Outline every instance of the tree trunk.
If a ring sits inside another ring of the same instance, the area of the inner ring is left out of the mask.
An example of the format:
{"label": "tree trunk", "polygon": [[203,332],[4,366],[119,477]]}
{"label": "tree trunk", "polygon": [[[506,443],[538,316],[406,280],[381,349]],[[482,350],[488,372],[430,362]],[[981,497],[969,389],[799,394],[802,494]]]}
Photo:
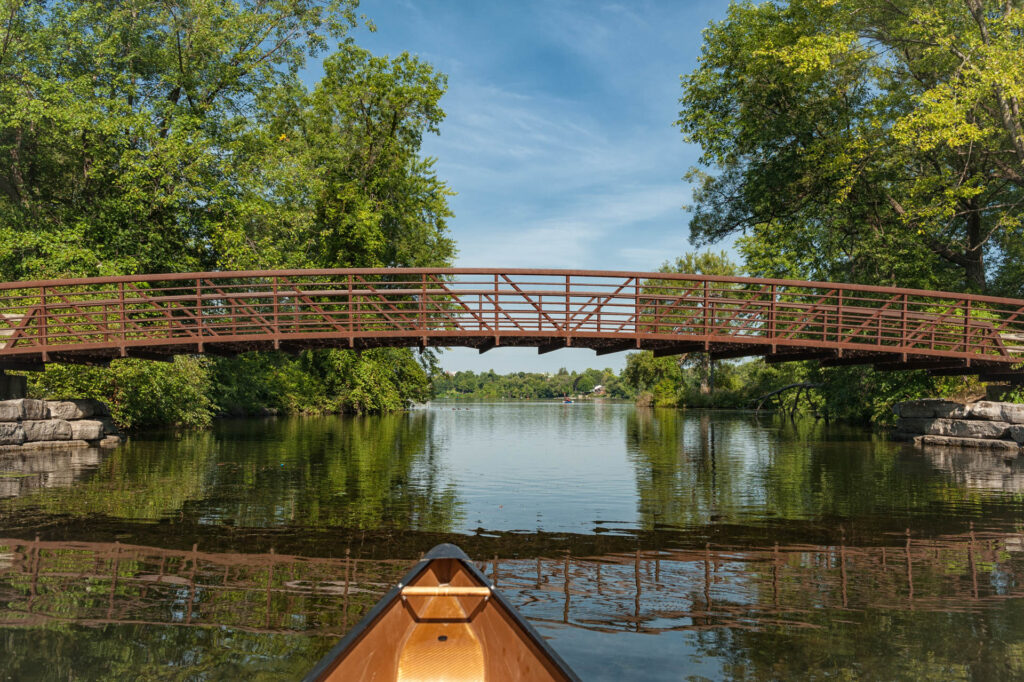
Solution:
{"label": "tree trunk", "polygon": [[700,393],[703,395],[709,395],[712,391],[712,362],[708,353],[703,353],[701,360],[701,372]]}
{"label": "tree trunk", "polygon": [[[980,212],[973,210],[967,217],[967,232],[968,246],[965,253],[966,260],[965,269],[965,283],[968,289],[981,293],[986,291],[986,280],[984,264],[984,257],[982,239],[982,221]],[[978,208],[972,203],[972,209]]]}

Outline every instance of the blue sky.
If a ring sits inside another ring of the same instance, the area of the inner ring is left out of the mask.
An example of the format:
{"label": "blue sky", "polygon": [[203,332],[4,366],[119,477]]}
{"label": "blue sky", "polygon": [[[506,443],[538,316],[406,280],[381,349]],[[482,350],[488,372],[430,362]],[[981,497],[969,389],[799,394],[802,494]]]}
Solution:
{"label": "blue sky", "polygon": [[[728,2],[653,2],[433,0],[364,0],[360,9],[377,25],[377,33],[357,32],[357,43],[378,54],[415,53],[448,75],[449,90],[441,103],[447,115],[439,136],[425,140],[424,153],[437,158],[439,175],[459,194],[450,201],[456,216],[449,224],[459,249],[456,265],[478,267],[523,267],[652,270],[689,249],[687,216],[682,207],[691,200],[690,189],[681,176],[697,161],[698,149],[685,143],[673,124],[678,114],[679,76],[695,68],[704,26],[725,16]],[[442,355],[442,366],[451,370],[543,371],[624,365],[624,354],[596,357],[592,351],[567,349],[539,356],[534,349],[495,349],[483,355],[469,349],[454,349]]]}

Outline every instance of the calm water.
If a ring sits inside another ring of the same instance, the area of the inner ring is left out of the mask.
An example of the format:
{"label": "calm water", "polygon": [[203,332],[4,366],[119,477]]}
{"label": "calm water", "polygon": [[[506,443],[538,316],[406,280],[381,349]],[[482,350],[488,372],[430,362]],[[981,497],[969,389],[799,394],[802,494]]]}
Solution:
{"label": "calm water", "polygon": [[620,404],[446,404],[386,417],[229,421],[205,433],[135,439],[117,451],[0,456],[0,674],[3,679],[294,679],[306,671],[426,549],[441,541],[456,541],[474,558],[585,680],[817,679],[1024,679],[1024,464],[987,455],[920,453],[859,430],[750,414],[638,410]]}

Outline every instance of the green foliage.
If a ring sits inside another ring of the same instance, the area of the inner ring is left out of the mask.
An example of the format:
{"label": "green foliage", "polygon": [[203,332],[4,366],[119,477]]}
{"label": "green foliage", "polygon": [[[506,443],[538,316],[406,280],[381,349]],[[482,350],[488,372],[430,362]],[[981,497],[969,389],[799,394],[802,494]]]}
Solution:
{"label": "green foliage", "polygon": [[[701,364],[686,361],[685,356],[655,358],[650,351],[627,354],[627,365],[622,374],[623,379],[643,400],[642,405],[664,407],[690,407],[740,409],[754,406],[757,398],[788,385],[808,381],[809,371],[805,363],[769,364],[760,359],[741,363],[729,362],[716,362],[711,376],[705,375]],[[817,404],[803,403],[800,409],[817,409]],[[714,390],[703,390],[711,383]]]}
{"label": "green foliage", "polygon": [[44,3],[5,2],[0,77],[0,152],[8,161],[0,172],[0,271],[5,279],[206,269],[222,263],[222,255],[211,249],[222,226],[240,218],[232,212],[234,198],[247,192],[269,191],[260,175],[246,172],[267,150],[246,144],[261,119],[262,102],[273,91],[295,87],[306,57],[320,53],[336,40],[348,48],[347,31],[356,24],[355,3],[347,0],[187,1],[113,3],[98,1],[58,0]]}
{"label": "green foliage", "polygon": [[896,421],[891,407],[898,402],[977,391],[979,386],[976,377],[934,377],[923,371],[880,372],[866,366],[828,368],[812,367],[808,375],[824,384],[820,390],[824,401],[823,411],[831,417],[881,425],[891,424]]}
{"label": "green foliage", "polygon": [[599,386],[603,387],[602,395],[613,398],[632,398],[634,394],[628,382],[609,368],[602,370],[588,369],[581,373],[569,372],[563,368],[555,374],[517,372],[506,375],[498,375],[492,370],[478,374],[471,371],[462,371],[450,374],[439,373],[434,377],[432,385],[433,395],[439,398],[467,398],[492,400],[503,399],[551,399],[591,393]]}
{"label": "green foliage", "polygon": [[[450,264],[455,245],[447,235],[449,187],[435,175],[433,160],[419,156],[424,135],[436,133],[445,115],[439,104],[447,78],[414,56],[377,57],[353,44],[347,32],[357,25],[356,0],[187,1],[114,3],[58,0],[46,3],[4,2],[0,67],[0,175],[0,275],[4,280],[219,269],[438,266]],[[427,396],[428,376],[409,350],[382,350],[366,352],[319,351],[294,359],[273,355],[214,361],[181,358],[171,366],[119,361],[109,370],[53,366],[31,382],[38,394],[90,395],[113,403],[117,422],[130,429],[161,423],[202,427],[219,408],[232,413],[253,413],[269,407],[288,413],[394,410]],[[307,59],[337,47],[323,62],[324,76],[310,92],[299,77]]]}
{"label": "green foliage", "polygon": [[739,247],[752,274],[767,276],[1020,293],[1019,259],[1024,227],[1020,209],[1024,204],[1024,137],[1018,101],[1024,94],[1024,43],[1020,40],[1024,10],[1018,3],[887,0],[790,0],[766,3],[741,2],[731,5],[727,18],[706,30],[699,67],[684,77],[679,124],[687,139],[702,146],[701,163],[713,173],[693,170],[689,178],[697,185],[691,231],[697,243],[708,243],[742,231]]}
{"label": "green foliage", "polygon": [[121,428],[132,429],[162,425],[173,425],[185,427],[207,427],[217,410],[212,399],[211,359],[189,356],[176,356],[173,363],[152,362],[132,359],[114,360],[109,369],[51,364],[45,372],[28,373],[29,393],[32,397],[49,399],[94,398],[104,401],[109,405],[113,419]]}

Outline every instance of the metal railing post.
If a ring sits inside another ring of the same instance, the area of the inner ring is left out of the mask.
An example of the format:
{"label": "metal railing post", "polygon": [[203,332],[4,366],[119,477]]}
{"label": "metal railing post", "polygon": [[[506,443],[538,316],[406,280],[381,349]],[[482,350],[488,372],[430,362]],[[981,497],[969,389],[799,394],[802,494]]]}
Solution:
{"label": "metal railing post", "polygon": [[565,275],[565,311],[564,332],[567,338],[570,331],[570,275]]}
{"label": "metal railing post", "polygon": [[273,345],[275,349],[279,349],[280,345],[279,301],[279,278],[275,275],[272,279],[272,294],[273,298],[272,302],[273,316]]}
{"label": "metal railing post", "polygon": [[419,304],[419,308],[420,330],[426,332],[426,309],[425,305],[426,301],[426,273],[421,273],[421,294]]}
{"label": "metal railing post", "polygon": [[971,306],[972,302],[971,299],[967,299],[964,314],[964,352],[969,354],[970,328],[970,320]]}
{"label": "metal railing post", "polygon": [[908,296],[903,293],[902,300],[901,325],[901,335],[900,346],[905,350],[907,347],[907,324],[908,302]]}
{"label": "metal railing post", "polygon": [[126,338],[127,316],[125,304],[124,282],[119,280],[118,285],[120,333],[120,353],[123,358],[126,354],[126,348],[125,346]]}
{"label": "metal railing post", "polygon": [[[837,315],[837,334],[836,343],[842,343],[844,322],[843,321],[843,288],[838,290]],[[839,352],[841,353],[841,348]]]}
{"label": "metal railing post", "polygon": [[634,333],[638,336],[642,332],[640,302],[640,277],[634,277]]}
{"label": "metal railing post", "polygon": [[703,334],[706,338],[709,334],[709,281],[705,279],[703,283]]}
{"label": "metal railing post", "polygon": [[196,278],[196,308],[195,313],[196,319],[197,335],[199,339],[198,346],[201,353],[203,350],[203,344],[202,340],[203,336],[203,325],[202,321],[203,317],[202,302],[202,282],[201,278]]}
{"label": "metal railing post", "polygon": [[40,327],[40,339],[41,345],[44,349],[42,353],[45,363],[47,356],[45,349],[48,344],[48,329],[47,318],[48,314],[47,310],[46,293],[46,288],[41,286],[40,291],[41,310]]}

